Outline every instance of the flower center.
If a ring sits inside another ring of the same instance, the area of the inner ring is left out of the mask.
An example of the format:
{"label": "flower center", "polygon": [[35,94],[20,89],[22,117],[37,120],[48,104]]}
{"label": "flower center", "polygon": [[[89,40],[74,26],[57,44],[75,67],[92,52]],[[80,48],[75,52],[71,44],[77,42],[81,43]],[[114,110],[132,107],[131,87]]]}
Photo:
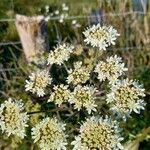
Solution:
{"label": "flower center", "polygon": [[[41,135],[39,141],[41,143],[45,143],[50,146],[50,144],[53,148],[53,143],[55,143],[55,140],[61,139],[60,140],[63,138],[61,132],[57,129],[56,125],[51,123],[52,122],[49,122],[43,126],[44,127],[40,129],[40,133]],[[56,145],[55,145],[56,147],[58,146]]]}
{"label": "flower center", "polygon": [[45,88],[48,83],[48,79],[47,81],[46,77],[42,76],[37,76],[35,80],[35,87],[41,88]]}
{"label": "flower center", "polygon": [[21,124],[19,116],[18,118],[19,114],[19,110],[16,109],[18,108],[14,108],[16,107],[9,105],[11,106],[7,106],[4,111],[4,113],[5,119],[4,117],[5,121],[5,124],[6,128],[14,130],[19,128],[17,127],[21,127]]}
{"label": "flower center", "polygon": [[80,89],[80,91],[77,91],[75,96],[77,101],[80,101],[78,102],[82,103],[82,105],[86,104],[87,102],[91,100],[91,98],[89,97],[91,97],[89,93],[85,90]]}
{"label": "flower center", "polygon": [[111,75],[116,73],[117,71],[117,69],[114,63],[107,63],[109,64],[105,63],[104,65],[100,67],[100,71],[111,74]]}
{"label": "flower center", "polygon": [[69,98],[69,94],[70,94],[68,90],[66,89],[61,88],[63,87],[59,87],[55,90],[57,91],[54,91],[54,100],[61,103],[64,102],[66,102]]}
{"label": "flower center", "polygon": [[93,32],[92,30],[90,33],[91,38],[99,40],[100,40],[104,39],[103,40],[107,39],[107,32],[105,30],[101,29],[97,29],[97,30]]}
{"label": "flower center", "polygon": [[131,103],[132,102],[134,101],[135,103],[138,98],[138,94],[137,90],[133,87],[125,86],[123,86],[121,87],[116,91],[115,95],[117,98],[115,101],[116,104],[121,105],[121,107],[125,108],[129,108]]}
{"label": "flower center", "polygon": [[112,134],[113,136],[113,131],[109,126],[102,124],[100,124],[96,123],[98,124],[93,124],[89,126],[86,130],[82,132],[81,137],[82,144],[90,149],[97,150],[97,149],[99,150],[100,149],[105,150],[109,150],[111,149],[113,145],[112,146],[113,139]]}

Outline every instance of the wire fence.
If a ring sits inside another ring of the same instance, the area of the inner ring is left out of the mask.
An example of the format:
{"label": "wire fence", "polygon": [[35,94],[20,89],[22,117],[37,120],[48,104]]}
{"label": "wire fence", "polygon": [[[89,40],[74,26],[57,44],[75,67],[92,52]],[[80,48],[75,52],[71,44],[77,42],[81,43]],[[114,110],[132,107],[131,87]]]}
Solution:
{"label": "wire fence", "polygon": [[0,46],[15,45],[20,45],[22,43],[19,41],[11,41],[9,42],[0,42]]}
{"label": "wire fence", "polygon": [[[150,15],[150,12],[133,11],[132,11],[128,12],[120,13],[106,13],[102,14],[103,17],[107,16],[111,16],[109,17],[114,16],[114,17],[117,16],[124,17],[130,15]],[[88,15],[83,15],[81,16],[69,16],[65,18],[64,19],[64,20],[68,20],[81,19],[90,19],[100,17],[102,16]],[[19,41],[8,41],[6,42],[0,42],[0,46],[15,45],[19,45],[22,43]],[[4,18],[0,19],[0,22],[15,22],[16,19],[15,18],[11,18],[7,19]],[[56,21],[61,19],[61,17],[59,16],[57,17],[52,17],[48,19],[48,22],[52,21]],[[12,7],[14,10],[13,1],[13,0],[12,1]],[[133,49],[131,47],[128,47],[124,49],[131,49],[129,48]],[[46,17],[45,18],[46,20]]]}
{"label": "wire fence", "polygon": [[[150,12],[146,12],[136,11],[129,11],[131,12],[116,13],[105,13],[101,15],[105,17],[106,16],[114,17],[113,16],[115,17],[117,16],[121,16],[136,15],[150,15]],[[64,20],[68,20],[81,19],[95,18],[98,16],[92,15],[83,15],[81,16],[69,16],[64,18]],[[5,19],[7,18],[2,18],[1,20],[0,18],[0,22],[15,22],[16,19],[15,18],[11,18]],[[49,21],[54,20],[59,20],[62,18],[59,16],[55,17],[51,17],[48,19]]]}

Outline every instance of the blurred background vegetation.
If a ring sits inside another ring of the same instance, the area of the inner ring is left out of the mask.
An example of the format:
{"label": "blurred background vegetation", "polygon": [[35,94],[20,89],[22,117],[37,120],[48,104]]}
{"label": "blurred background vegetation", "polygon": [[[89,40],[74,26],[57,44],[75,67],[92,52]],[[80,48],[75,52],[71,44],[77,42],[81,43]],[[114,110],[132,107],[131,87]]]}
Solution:
{"label": "blurred background vegetation", "polygon": [[[108,48],[108,54],[117,54],[122,56],[129,70],[128,74],[129,78],[137,79],[143,84],[146,90],[146,96],[145,100],[147,103],[146,109],[139,115],[133,115],[133,118],[129,119],[127,123],[125,133],[124,131],[125,140],[133,139],[150,125],[150,52],[150,1],[148,0],[100,0],[31,0],[1,0],[0,3],[0,103],[9,97],[14,97],[20,99],[29,99],[28,95],[24,91],[24,82],[30,69],[26,64],[26,62],[18,34],[16,30],[14,19],[16,14],[21,14],[29,16],[43,15],[47,16],[57,10],[61,11],[63,2],[69,7],[68,14],[69,19],[65,19],[61,24],[57,19],[48,21],[48,28],[50,48],[56,45],[58,42],[65,41],[73,43],[77,45],[83,44],[83,37],[82,32],[87,26],[98,23],[111,25],[115,27],[121,35],[117,41],[115,46]],[[150,150],[150,144],[148,140],[144,139],[140,145],[140,150]],[[19,149],[30,149],[29,143],[25,142],[20,145]],[[79,26],[75,27],[73,21],[75,19]],[[0,141],[0,145],[2,146],[4,141]],[[7,147],[6,143],[3,144]],[[0,146],[1,149],[5,148]]]}

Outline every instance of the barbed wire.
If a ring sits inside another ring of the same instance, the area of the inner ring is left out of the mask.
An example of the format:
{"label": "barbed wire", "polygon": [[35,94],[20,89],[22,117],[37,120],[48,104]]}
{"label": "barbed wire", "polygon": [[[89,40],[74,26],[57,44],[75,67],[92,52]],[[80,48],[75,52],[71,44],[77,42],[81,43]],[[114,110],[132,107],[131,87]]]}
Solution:
{"label": "barbed wire", "polygon": [[15,71],[21,69],[19,68],[2,68],[4,69],[0,69],[0,72],[6,72],[9,71],[7,72],[11,71]]}
{"label": "barbed wire", "polygon": [[[105,13],[101,15],[104,16],[124,16],[136,14],[135,15],[137,14],[138,15],[150,15],[150,12],[134,11],[129,11],[131,12],[116,13]],[[68,20],[79,19],[97,18],[99,16],[91,15],[83,15],[81,16],[73,16],[65,17],[64,20]],[[16,42],[11,41],[9,42],[0,42],[0,46],[14,45],[18,45],[22,43],[19,41],[14,41]],[[15,22],[16,19],[14,18],[10,18],[6,19],[0,19],[0,22]],[[55,17],[52,17],[47,20],[47,21],[58,20],[62,18],[59,16]],[[13,0],[11,0],[12,5],[12,9],[14,12],[14,5]],[[31,21],[30,19],[29,21]],[[46,20],[46,17],[45,18]]]}
{"label": "barbed wire", "polygon": [[[145,46],[141,47],[143,46],[140,46],[136,47],[138,46],[135,46],[131,47],[122,47],[114,48],[116,47],[112,48],[108,48],[106,49],[110,51],[117,50],[122,50],[120,51],[125,50],[135,50],[133,49],[137,50],[140,50],[146,48],[146,49],[150,49],[150,46]],[[20,68],[4,68],[0,67],[0,73],[3,72],[9,72],[13,71],[20,70]],[[19,42],[15,42],[13,43],[17,43],[21,44],[21,42],[17,41]],[[90,48],[92,47],[86,46],[84,47],[86,48]],[[11,43],[12,45],[12,42]]]}
{"label": "barbed wire", "polygon": [[[132,47],[127,46],[129,47],[123,47],[115,48],[117,47],[111,48],[106,48],[109,50],[115,50],[113,49],[118,50],[124,50],[137,49],[150,48],[150,46],[130,46]],[[0,46],[15,45],[21,45],[21,41],[13,41],[15,42],[11,41],[9,42],[2,42],[1,41]],[[86,46],[84,47],[86,48],[90,48],[92,47]]]}
{"label": "barbed wire", "polygon": [[22,43],[19,41],[13,41],[15,42],[11,41],[9,42],[0,42],[0,46],[15,45],[20,45]]}
{"label": "barbed wire", "polygon": [[[120,16],[135,15],[150,15],[150,12],[133,11],[132,11],[128,12],[118,13],[105,13],[101,15],[104,16],[113,16],[111,17]],[[124,47],[114,48],[116,47],[112,48],[108,48],[108,50],[124,50],[141,49],[145,48],[150,49],[150,46],[142,46],[144,47],[140,46],[135,46],[133,47]],[[70,16],[63,19],[66,20],[81,19],[96,18],[98,17],[94,15],[83,15],[81,16]],[[2,46],[15,45],[13,46],[21,45],[21,41],[11,41],[7,42],[0,42],[0,46]],[[16,19],[14,18],[9,18],[7,19],[3,18],[5,19],[0,19],[0,22],[15,22]],[[0,69],[0,72],[7,71],[13,71],[16,69],[8,68],[6,69]],[[57,20],[61,19],[59,15],[58,17],[53,17],[49,18],[48,22],[49,21],[53,20]],[[12,1],[12,9],[14,9],[13,6],[13,0]],[[89,48],[88,45],[87,48]]]}
{"label": "barbed wire", "polygon": [[[150,49],[150,46],[130,46],[132,47],[129,46],[127,47],[117,47],[107,48],[108,51],[115,51],[113,50],[118,51],[118,50],[122,51],[125,50],[123,51],[127,50],[125,51],[130,50],[135,50],[133,49],[137,50],[148,49]],[[89,46],[85,46],[82,48],[87,48],[87,49],[92,47]]]}
{"label": "barbed wire", "polygon": [[[102,16],[105,16],[103,17],[108,16],[114,17],[113,16],[115,17],[116,16],[124,16],[136,14],[134,15],[150,15],[150,12],[146,12],[136,11],[129,11],[131,12],[116,13],[103,13]],[[94,18],[97,18],[97,16],[93,15],[84,15],[80,16],[73,16],[65,17],[64,20],[68,20],[79,19]],[[16,19],[14,18],[2,18],[4,19],[0,19],[0,22],[15,22]],[[54,20],[59,20],[62,18],[59,16],[55,17],[51,17],[47,20],[49,21]]]}
{"label": "barbed wire", "polygon": [[[107,48],[108,51],[114,51],[114,50],[118,51],[118,50],[122,51],[125,50],[123,51],[130,50],[134,50],[135,48],[135,50],[150,49],[150,46],[137,46],[139,47],[135,46],[130,46],[132,47],[119,47]],[[0,75],[2,71],[3,72],[9,72],[18,70],[21,68],[4,68],[0,67]],[[17,42],[8,42],[3,44],[8,45],[10,44],[11,45],[17,45],[22,43],[19,41],[15,41]],[[92,48],[90,46],[86,46],[83,48]]]}

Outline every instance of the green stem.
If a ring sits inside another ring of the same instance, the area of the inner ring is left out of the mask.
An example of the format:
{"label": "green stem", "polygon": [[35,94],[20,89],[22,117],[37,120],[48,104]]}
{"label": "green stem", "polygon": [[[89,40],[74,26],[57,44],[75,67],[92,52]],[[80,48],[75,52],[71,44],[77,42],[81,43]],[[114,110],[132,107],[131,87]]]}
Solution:
{"label": "green stem", "polygon": [[56,109],[52,109],[47,111],[42,110],[44,111],[39,111],[29,112],[26,114],[30,115],[38,113],[52,112],[65,111],[70,111],[70,109],[68,108],[54,108]]}
{"label": "green stem", "polygon": [[65,61],[63,64],[67,72],[68,72],[68,69],[65,63]]}
{"label": "green stem", "polygon": [[145,129],[143,129],[142,133],[138,136],[137,137],[136,141],[141,142],[145,139],[148,134],[150,134],[150,127],[149,127]]}

